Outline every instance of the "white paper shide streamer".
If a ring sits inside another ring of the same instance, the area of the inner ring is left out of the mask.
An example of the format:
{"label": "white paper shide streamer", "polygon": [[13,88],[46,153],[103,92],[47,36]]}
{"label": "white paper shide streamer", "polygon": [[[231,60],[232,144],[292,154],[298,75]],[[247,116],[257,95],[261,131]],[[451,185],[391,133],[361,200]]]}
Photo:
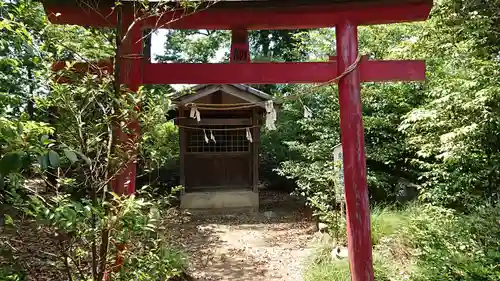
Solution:
{"label": "white paper shide streamer", "polygon": [[251,133],[250,128],[246,128],[246,136],[247,140],[251,143],[253,142],[253,138]]}
{"label": "white paper shide streamer", "polygon": [[270,100],[265,102],[266,116],[266,128],[269,130],[276,130],[275,122],[277,118],[276,109],[275,111],[274,105],[272,100]]}
{"label": "white paper shide streamer", "polygon": [[304,109],[304,118],[311,118],[313,116],[312,111],[310,108],[305,105],[303,105]]}
{"label": "white paper shide streamer", "polygon": [[216,143],[216,139],[215,138],[212,130],[210,130],[210,139],[215,143]]}
{"label": "white paper shide streamer", "polygon": [[196,105],[193,104],[190,111],[190,118],[196,119],[198,123],[199,121],[200,123],[201,117],[200,113],[199,111],[196,106]]}
{"label": "white paper shide streamer", "polygon": [[203,129],[204,137],[206,143],[209,143],[209,140],[207,136],[206,131],[207,130]]}

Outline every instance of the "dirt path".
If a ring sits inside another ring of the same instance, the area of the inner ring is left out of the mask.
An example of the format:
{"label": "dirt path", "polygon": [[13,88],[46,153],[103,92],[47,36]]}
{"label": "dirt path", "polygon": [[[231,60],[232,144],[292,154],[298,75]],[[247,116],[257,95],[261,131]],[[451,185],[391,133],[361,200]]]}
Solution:
{"label": "dirt path", "polygon": [[253,214],[241,214],[229,216],[202,216],[198,215],[191,217],[190,221],[182,224],[179,230],[180,235],[179,240],[187,250],[191,256],[190,274],[199,281],[236,281],[240,280],[267,281],[301,281],[303,266],[311,251],[310,244],[313,234],[313,226],[311,222],[306,220],[299,212],[281,211],[272,210]]}

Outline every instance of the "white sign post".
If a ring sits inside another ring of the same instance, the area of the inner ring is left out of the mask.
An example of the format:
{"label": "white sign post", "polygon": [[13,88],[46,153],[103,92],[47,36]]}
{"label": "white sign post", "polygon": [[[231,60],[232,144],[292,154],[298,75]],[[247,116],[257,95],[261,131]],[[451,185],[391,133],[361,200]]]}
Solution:
{"label": "white sign post", "polygon": [[343,159],[343,155],[342,146],[343,145],[339,144],[334,147],[333,151],[334,157],[334,162],[335,164],[339,163],[340,165],[339,171],[338,174],[339,178],[338,179],[339,186],[337,190],[337,196],[336,196],[339,201],[343,201],[344,199],[344,180]]}

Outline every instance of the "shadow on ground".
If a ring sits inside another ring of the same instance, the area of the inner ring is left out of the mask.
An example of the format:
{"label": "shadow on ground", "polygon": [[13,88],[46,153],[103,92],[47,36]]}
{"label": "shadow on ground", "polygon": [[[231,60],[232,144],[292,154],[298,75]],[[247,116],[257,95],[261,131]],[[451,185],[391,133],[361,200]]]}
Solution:
{"label": "shadow on ground", "polygon": [[291,203],[283,200],[273,203],[270,199],[259,212],[241,212],[237,213],[229,211],[224,214],[207,212],[203,213],[198,212],[184,215],[182,223],[176,223],[169,226],[174,234],[173,241],[186,250],[190,256],[190,268],[189,273],[198,281],[209,281],[214,280],[227,281],[248,280],[263,281],[286,280],[301,281],[301,265],[309,252],[308,245],[314,232],[313,222],[301,203]]}

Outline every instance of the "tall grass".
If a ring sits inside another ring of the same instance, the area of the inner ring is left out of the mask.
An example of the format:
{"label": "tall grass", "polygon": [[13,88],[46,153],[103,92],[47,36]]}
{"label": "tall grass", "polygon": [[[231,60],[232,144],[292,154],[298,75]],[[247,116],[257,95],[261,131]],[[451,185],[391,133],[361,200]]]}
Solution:
{"label": "tall grass", "polygon": [[373,209],[371,215],[372,244],[375,245],[379,244],[384,237],[390,237],[396,233],[408,222],[410,211],[406,209],[402,210],[395,210],[394,208],[387,206],[384,207],[378,206]]}
{"label": "tall grass", "polygon": [[[402,210],[386,207],[375,207],[372,214],[372,232],[374,260],[375,280],[408,281],[500,281],[500,207],[483,206],[470,214],[460,214],[448,209],[426,205],[419,206],[415,205]],[[348,260],[332,260],[330,256],[331,250],[335,242],[332,238],[324,238],[320,242],[308,269],[304,275],[305,281],[350,280]]]}
{"label": "tall grass", "polygon": [[313,263],[306,272],[304,276],[304,281],[327,281],[349,281],[350,279],[349,262],[346,260],[339,261],[335,261],[318,263]]}
{"label": "tall grass", "polygon": [[[349,262],[347,259],[341,260],[330,260],[328,261],[324,261],[317,263],[312,263],[304,275],[304,281],[350,281],[351,279],[349,264]],[[389,270],[386,267],[381,260],[375,259],[374,264],[374,268],[375,280],[379,280],[384,281],[389,280],[387,274]]]}

